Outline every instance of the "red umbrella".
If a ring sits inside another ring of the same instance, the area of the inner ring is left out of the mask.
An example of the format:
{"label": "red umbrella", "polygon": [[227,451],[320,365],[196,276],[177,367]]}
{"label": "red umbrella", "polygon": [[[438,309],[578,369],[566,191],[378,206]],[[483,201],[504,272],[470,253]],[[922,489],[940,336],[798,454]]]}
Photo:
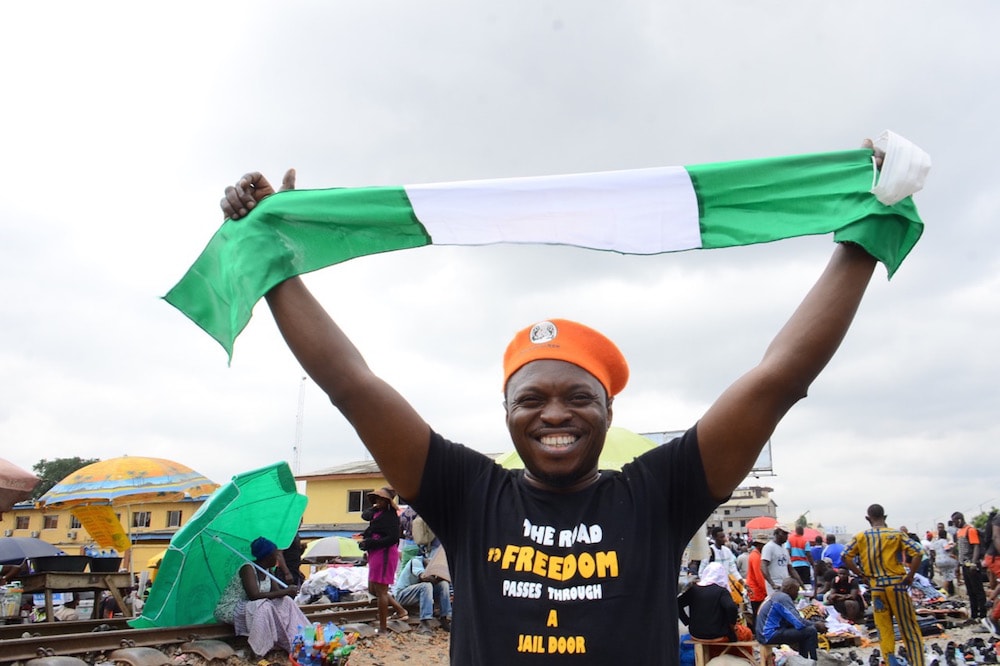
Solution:
{"label": "red umbrella", "polygon": [[777,524],[777,519],[769,516],[760,516],[750,520],[746,525],[745,530],[748,531],[773,529]]}
{"label": "red umbrella", "polygon": [[809,527],[804,527],[803,535],[810,543],[814,542],[817,536],[824,536],[821,532],[813,528]]}
{"label": "red umbrella", "polygon": [[9,511],[16,503],[29,499],[33,490],[40,481],[38,477],[27,471],[0,457],[0,517],[4,511]]}

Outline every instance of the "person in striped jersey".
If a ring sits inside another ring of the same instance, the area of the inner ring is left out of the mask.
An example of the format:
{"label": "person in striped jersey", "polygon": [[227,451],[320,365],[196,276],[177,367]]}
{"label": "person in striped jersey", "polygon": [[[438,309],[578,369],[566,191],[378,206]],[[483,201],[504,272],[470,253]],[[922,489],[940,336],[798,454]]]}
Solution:
{"label": "person in striped jersey", "polygon": [[[910,666],[924,666],[924,649],[915,609],[908,591],[923,556],[920,544],[899,530],[887,527],[885,510],[879,503],[868,506],[866,518],[870,525],[870,529],[857,533],[843,554],[843,560],[849,570],[859,576],[870,587],[875,623],[879,633],[880,648],[890,666],[897,666],[893,620],[898,624],[900,636],[905,646]],[[908,569],[903,563],[904,552],[910,556]]]}

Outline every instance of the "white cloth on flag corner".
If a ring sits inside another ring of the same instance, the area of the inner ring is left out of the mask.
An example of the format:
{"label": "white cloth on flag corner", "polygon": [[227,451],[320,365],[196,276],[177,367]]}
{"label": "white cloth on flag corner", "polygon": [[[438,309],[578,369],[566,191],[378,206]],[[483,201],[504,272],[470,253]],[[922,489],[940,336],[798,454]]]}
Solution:
{"label": "white cloth on flag corner", "polygon": [[885,156],[881,170],[877,175],[877,182],[870,191],[885,205],[892,205],[921,190],[931,167],[930,155],[905,138],[889,130],[884,130],[874,142],[874,147],[884,152]]}

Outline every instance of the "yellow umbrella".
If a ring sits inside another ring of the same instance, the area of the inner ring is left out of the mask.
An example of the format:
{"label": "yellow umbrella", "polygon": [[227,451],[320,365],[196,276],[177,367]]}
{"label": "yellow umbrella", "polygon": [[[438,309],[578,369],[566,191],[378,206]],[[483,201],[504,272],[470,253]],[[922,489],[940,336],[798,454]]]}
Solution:
{"label": "yellow umbrella", "polygon": [[167,551],[166,547],[148,559],[146,567],[151,569],[149,580],[151,583],[155,581],[158,574],[161,562]]}
{"label": "yellow umbrella", "polygon": [[95,504],[127,505],[161,501],[177,501],[185,498],[208,496],[219,486],[185,465],[161,458],[123,456],[90,464],[69,475],[54,486],[37,501],[37,508],[69,508],[75,506]]}
{"label": "yellow umbrella", "polygon": [[161,562],[167,551],[167,548],[164,549],[155,554],[147,560],[146,567],[152,569],[158,568]]}
{"label": "yellow umbrella", "polygon": [[210,495],[219,485],[186,466],[172,461],[158,458],[125,456],[92,463],[69,475],[54,486],[35,503],[38,508],[69,508],[100,546],[114,548],[120,551],[127,550],[131,545],[112,508],[154,502],[176,501]]}

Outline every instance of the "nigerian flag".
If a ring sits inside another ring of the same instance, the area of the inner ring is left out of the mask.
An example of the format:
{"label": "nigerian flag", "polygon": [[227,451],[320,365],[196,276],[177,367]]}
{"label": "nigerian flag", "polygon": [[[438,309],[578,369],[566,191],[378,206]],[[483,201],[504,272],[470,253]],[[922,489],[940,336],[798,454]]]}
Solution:
{"label": "nigerian flag", "polygon": [[631,254],[651,254],[752,244],[805,235],[833,233],[836,241],[855,241],[887,266],[890,277],[919,239],[923,226],[911,197],[886,206],[872,192],[874,173],[871,149],[679,167],[668,167],[562,176],[519,178],[402,186],[286,191],[263,199],[244,220],[225,222],[187,273],[165,298],[221,343],[231,357],[235,338],[249,321],[253,306],[268,290],[288,278],[361,256],[428,245],[482,245],[500,243],[560,244]]}

